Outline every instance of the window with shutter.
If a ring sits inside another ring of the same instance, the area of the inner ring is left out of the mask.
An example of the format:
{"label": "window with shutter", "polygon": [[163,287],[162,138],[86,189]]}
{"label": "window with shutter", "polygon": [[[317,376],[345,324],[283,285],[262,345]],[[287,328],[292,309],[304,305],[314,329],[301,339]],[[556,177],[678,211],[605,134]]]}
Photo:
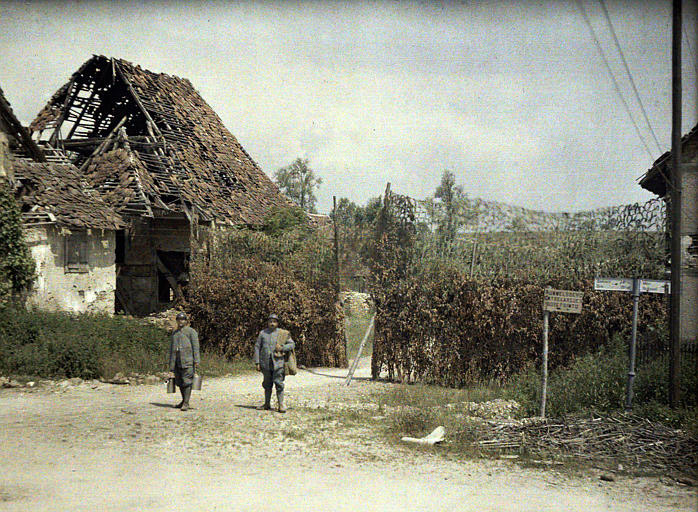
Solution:
{"label": "window with shutter", "polygon": [[65,236],[65,251],[66,257],[65,272],[88,272],[89,267],[88,262],[87,237],[86,232],[75,232]]}

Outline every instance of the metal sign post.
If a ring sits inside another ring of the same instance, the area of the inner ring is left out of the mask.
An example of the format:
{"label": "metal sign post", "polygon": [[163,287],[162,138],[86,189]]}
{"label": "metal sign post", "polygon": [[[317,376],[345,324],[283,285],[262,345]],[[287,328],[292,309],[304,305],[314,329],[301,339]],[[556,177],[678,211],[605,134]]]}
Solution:
{"label": "metal sign post", "polygon": [[582,310],[583,292],[562,290],[555,290],[551,288],[546,288],[544,293],[543,314],[543,343],[542,366],[541,402],[540,411],[540,417],[545,418],[547,395],[548,367],[548,346],[549,324],[549,315],[550,311],[580,314]]}
{"label": "metal sign post", "polygon": [[627,383],[625,408],[628,412],[632,410],[633,386],[636,373],[635,369],[636,363],[639,298],[641,293],[655,293],[666,294],[670,293],[670,285],[669,281],[639,279],[640,278],[596,278],[594,284],[595,291],[612,291],[631,292],[633,297],[633,307],[632,330],[631,341],[629,355],[628,378]]}

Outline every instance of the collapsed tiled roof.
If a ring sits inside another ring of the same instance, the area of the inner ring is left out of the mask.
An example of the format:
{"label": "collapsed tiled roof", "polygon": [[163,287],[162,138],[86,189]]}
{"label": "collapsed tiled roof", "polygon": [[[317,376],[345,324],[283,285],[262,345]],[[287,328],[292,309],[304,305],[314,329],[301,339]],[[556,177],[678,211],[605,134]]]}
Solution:
{"label": "collapsed tiled roof", "polygon": [[100,198],[74,166],[60,150],[49,146],[41,146],[31,139],[28,132],[15,117],[9,103],[0,88],[0,130],[9,135],[13,142],[10,155],[11,182],[17,194],[25,224],[49,223],[71,228],[120,229],[124,225],[120,216]]}
{"label": "collapsed tiled roof", "polygon": [[[663,197],[668,194],[669,186],[668,182],[671,178],[671,151],[667,151],[654,162],[653,165],[640,180],[640,185],[647,190]],[[682,160],[686,160],[688,153],[695,155],[698,150],[698,124],[690,132],[684,135],[681,140],[681,146]]]}
{"label": "collapsed tiled roof", "polygon": [[32,130],[51,133],[51,143],[65,148],[95,188],[106,195],[107,201],[124,214],[152,215],[153,208],[235,225],[260,225],[271,208],[278,206],[291,206],[290,202],[247,153],[189,81],[178,77],[150,72],[123,60],[94,56],[81,67],[53,97],[31,125]]}
{"label": "collapsed tiled roof", "polygon": [[22,152],[38,161],[46,161],[42,152],[31,138],[29,134],[16,117],[9,102],[0,87],[0,130],[10,136],[15,146],[12,150]]}
{"label": "collapsed tiled roof", "polygon": [[24,192],[20,199],[24,223],[28,225],[39,223],[53,223],[64,227],[105,229],[113,230],[122,228],[124,224],[119,215],[103,201],[95,191],[91,190],[76,168],[72,164],[49,162],[37,162],[24,158],[16,158],[12,164],[16,189]]}

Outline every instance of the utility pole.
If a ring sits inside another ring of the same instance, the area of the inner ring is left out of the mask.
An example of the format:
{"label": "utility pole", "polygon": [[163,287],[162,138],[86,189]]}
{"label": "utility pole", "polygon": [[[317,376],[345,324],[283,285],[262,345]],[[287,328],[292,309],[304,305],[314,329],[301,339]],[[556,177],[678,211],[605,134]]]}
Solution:
{"label": "utility pole", "polygon": [[671,343],[670,350],[670,375],[669,398],[671,407],[678,407],[680,399],[680,389],[681,327],[681,289],[682,259],[681,246],[682,224],[682,187],[683,183],[681,159],[681,144],[682,92],[681,69],[682,13],[682,0],[673,0],[672,41],[672,137],[671,160],[671,289],[670,324]]}
{"label": "utility pole", "polygon": [[337,214],[337,203],[336,196],[333,196],[333,216],[334,238],[334,258],[336,277],[336,290],[339,295],[341,289],[340,276],[339,249],[338,233]]}

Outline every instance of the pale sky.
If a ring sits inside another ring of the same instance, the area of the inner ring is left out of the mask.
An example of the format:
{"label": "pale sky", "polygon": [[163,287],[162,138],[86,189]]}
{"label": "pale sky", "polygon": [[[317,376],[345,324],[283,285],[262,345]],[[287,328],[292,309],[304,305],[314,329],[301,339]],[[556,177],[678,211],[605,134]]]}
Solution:
{"label": "pale sky", "polygon": [[[388,180],[395,191],[422,198],[434,192],[444,169],[452,170],[469,195],[549,211],[573,211],[649,199],[635,181],[670,144],[671,122],[671,1],[651,2],[606,0],[606,5],[662,151],[656,147],[636,102],[597,0],[582,0],[651,152],[650,159],[622,107],[575,2],[460,2],[456,3],[338,2],[149,3],[89,2],[24,3],[0,1],[0,84],[21,121],[28,124],[48,99],[93,53],[123,58],[148,69],[188,78],[268,175],[297,157],[306,157],[324,181],[319,193],[319,211],[330,211],[333,194],[360,202],[382,193]],[[696,5],[684,0],[684,133],[696,124]]]}

